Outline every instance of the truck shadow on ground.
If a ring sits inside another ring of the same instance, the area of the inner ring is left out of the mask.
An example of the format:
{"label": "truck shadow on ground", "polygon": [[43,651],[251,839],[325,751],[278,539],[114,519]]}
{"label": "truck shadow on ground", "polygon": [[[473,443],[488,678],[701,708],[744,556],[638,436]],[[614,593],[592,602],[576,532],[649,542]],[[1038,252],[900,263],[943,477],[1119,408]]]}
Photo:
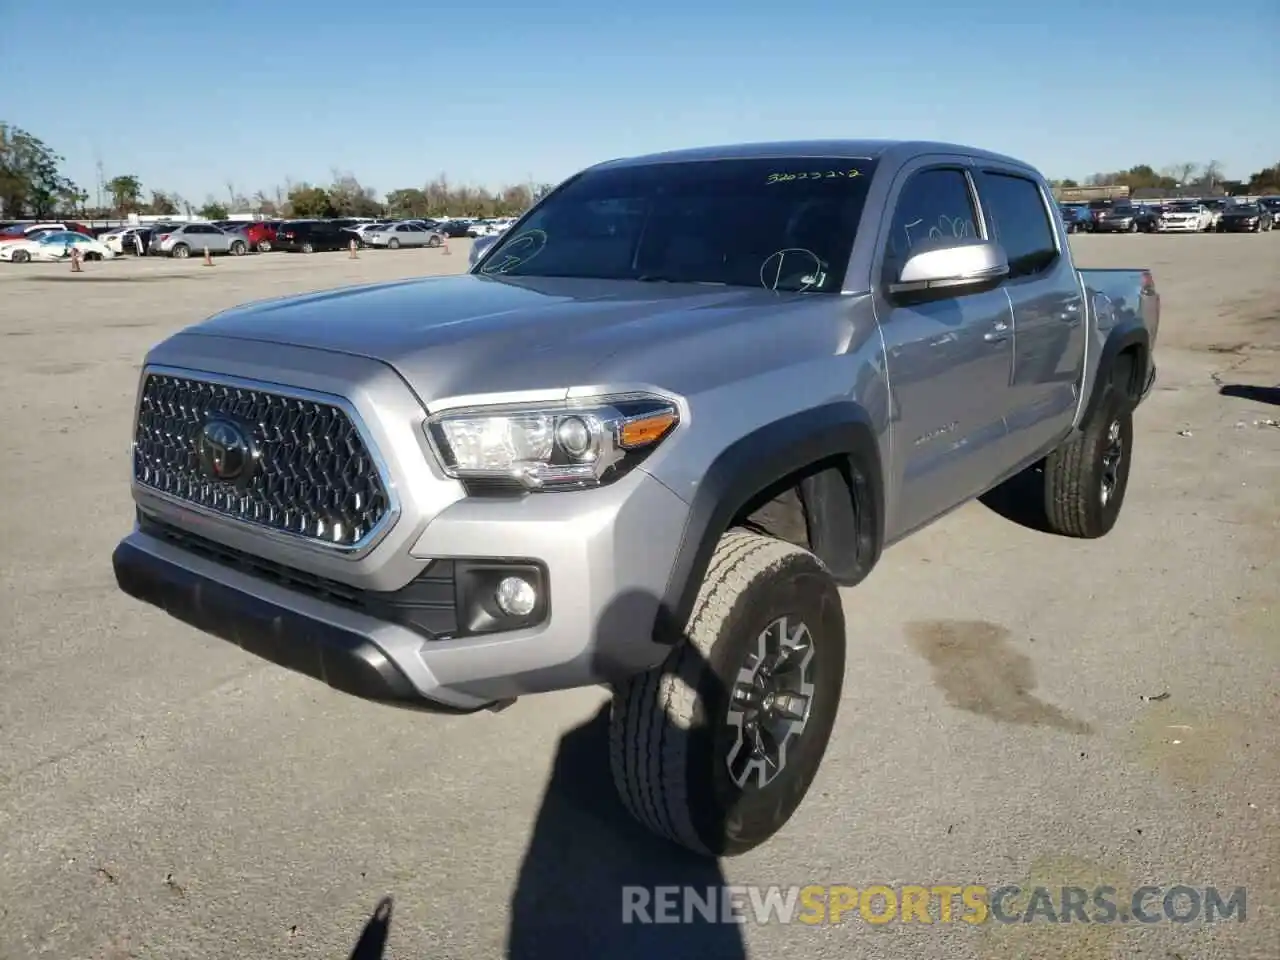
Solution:
{"label": "truck shadow on ground", "polygon": [[632,819],[617,796],[608,767],[609,711],[607,704],[588,721],[567,733],[562,739],[512,900],[507,957],[511,960],[570,957],[648,960],[693,957],[738,960],[747,956],[739,924],[708,922],[697,916],[676,924],[623,923],[624,887],[693,887],[701,893],[711,888],[717,896],[726,883],[718,861],[696,856],[651,834]]}
{"label": "truck shadow on ground", "polygon": [[1280,406],[1280,387],[1265,387],[1242,384],[1225,384],[1218,389],[1221,396],[1245,400],[1273,406]]}
{"label": "truck shadow on ground", "polygon": [[[535,960],[539,958],[596,960],[747,960],[743,923],[727,921],[723,913],[726,882],[718,859],[696,855],[647,831],[626,811],[614,785],[610,767],[610,706],[609,702],[561,738],[510,901],[506,955],[509,960]],[[632,636],[624,626],[639,618],[652,618],[657,599],[641,593],[624,593],[608,607],[597,626],[598,637]],[[392,903],[389,897],[379,903],[348,960],[383,960],[389,931]],[[686,641],[680,664],[682,678],[696,673],[711,715],[719,715],[715,704],[727,703],[728,691],[705,664],[691,662],[697,650]],[[696,909],[684,916],[681,898],[655,905],[658,887],[690,889],[722,912],[710,919]],[[627,887],[643,888],[640,921],[658,913],[665,922],[625,922]],[[711,728],[697,722],[688,734],[693,738],[712,735]]]}
{"label": "truck shadow on ground", "polygon": [[978,498],[982,504],[1006,520],[1040,533],[1050,533],[1043,497],[1043,461],[1018,474]]}
{"label": "truck shadow on ground", "polygon": [[[627,812],[614,785],[610,767],[610,705],[606,702],[591,718],[566,733],[560,741],[510,904],[507,951],[509,960],[570,957],[615,960],[680,960],[685,959],[746,960],[743,925],[709,920],[696,912],[673,923],[624,922],[624,887],[642,888],[649,898],[646,911],[661,912],[652,902],[657,887],[691,888],[718,903],[726,882],[718,859],[696,855],[647,831]],[[652,617],[657,598],[631,591],[615,599],[597,625],[598,637],[630,635],[624,625]],[[728,694],[704,661],[697,665],[706,696],[723,703]],[[684,638],[681,675],[687,677],[696,648]],[[699,724],[689,731],[692,738],[711,735],[710,729]]]}

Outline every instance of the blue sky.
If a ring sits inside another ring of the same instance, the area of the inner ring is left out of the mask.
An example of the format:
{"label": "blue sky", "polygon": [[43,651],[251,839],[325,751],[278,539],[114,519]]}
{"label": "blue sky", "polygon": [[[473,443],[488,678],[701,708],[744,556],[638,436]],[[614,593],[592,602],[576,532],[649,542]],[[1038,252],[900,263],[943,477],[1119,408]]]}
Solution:
{"label": "blue sky", "polygon": [[748,140],[860,136],[953,140],[1010,153],[1034,163],[1050,177],[1076,176],[1148,162],[1157,165],[1217,159],[1234,178],[1280,161],[1280,3],[1248,0],[1224,7],[1184,0],[1061,4],[920,2],[873,4],[807,0],[673,1],[610,5],[577,0],[453,4],[447,0],[228,0],[96,3],[0,0],[0,119],[26,128],[66,157],[68,173],[93,195],[98,159],[108,175],[135,173],[146,187],[176,191],[193,203],[226,195],[228,181],[242,194],[300,180],[327,183],[336,167],[380,191],[421,184],[438,174],[479,185],[557,180],[597,160],[676,147]]}

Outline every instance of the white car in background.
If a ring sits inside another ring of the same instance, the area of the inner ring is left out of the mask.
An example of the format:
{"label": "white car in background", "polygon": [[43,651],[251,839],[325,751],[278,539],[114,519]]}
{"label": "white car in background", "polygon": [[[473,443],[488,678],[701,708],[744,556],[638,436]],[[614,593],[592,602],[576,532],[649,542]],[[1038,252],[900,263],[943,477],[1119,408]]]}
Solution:
{"label": "white car in background", "polygon": [[68,231],[54,231],[40,235],[38,238],[19,241],[0,246],[0,260],[14,263],[35,262],[51,262],[70,259],[73,249],[77,249],[85,261],[114,259],[117,255],[110,247],[87,235]]}
{"label": "white car in background", "polygon": [[1213,217],[1208,208],[1197,202],[1171,202],[1162,208],[1156,220],[1154,228],[1156,232],[1207,232],[1213,224]]}

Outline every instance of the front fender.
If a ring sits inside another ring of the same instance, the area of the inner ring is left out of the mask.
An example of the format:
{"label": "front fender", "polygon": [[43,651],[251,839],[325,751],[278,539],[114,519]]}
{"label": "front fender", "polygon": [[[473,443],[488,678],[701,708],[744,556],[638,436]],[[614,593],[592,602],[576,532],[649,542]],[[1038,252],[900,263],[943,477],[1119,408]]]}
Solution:
{"label": "front fender", "polygon": [[671,571],[661,607],[659,637],[680,638],[716,546],[736,516],[759,494],[786,477],[817,463],[838,458],[846,463],[858,488],[859,505],[868,514],[859,525],[857,542],[844,545],[843,552],[858,558],[835,566],[847,566],[846,579],[860,579],[878,558],[883,541],[885,503],[883,470],[872,419],[861,406],[851,401],[836,401],[780,419],[757,429],[731,444],[713,460],[693,495],[681,543]]}

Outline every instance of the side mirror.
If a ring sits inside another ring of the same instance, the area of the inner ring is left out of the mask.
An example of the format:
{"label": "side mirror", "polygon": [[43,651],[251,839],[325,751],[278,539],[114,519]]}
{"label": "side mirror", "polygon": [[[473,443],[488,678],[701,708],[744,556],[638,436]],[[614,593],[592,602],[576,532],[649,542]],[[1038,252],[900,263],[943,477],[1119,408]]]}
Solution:
{"label": "side mirror", "polygon": [[913,252],[903,265],[896,280],[889,284],[889,293],[893,296],[909,296],[936,292],[942,295],[961,294],[992,286],[1008,276],[1010,268],[1004,250],[995,242],[975,239],[949,242],[946,246],[931,247],[927,244]]}
{"label": "side mirror", "polygon": [[500,238],[497,236],[483,236],[473,240],[469,256],[469,267],[473,268],[486,251]]}

